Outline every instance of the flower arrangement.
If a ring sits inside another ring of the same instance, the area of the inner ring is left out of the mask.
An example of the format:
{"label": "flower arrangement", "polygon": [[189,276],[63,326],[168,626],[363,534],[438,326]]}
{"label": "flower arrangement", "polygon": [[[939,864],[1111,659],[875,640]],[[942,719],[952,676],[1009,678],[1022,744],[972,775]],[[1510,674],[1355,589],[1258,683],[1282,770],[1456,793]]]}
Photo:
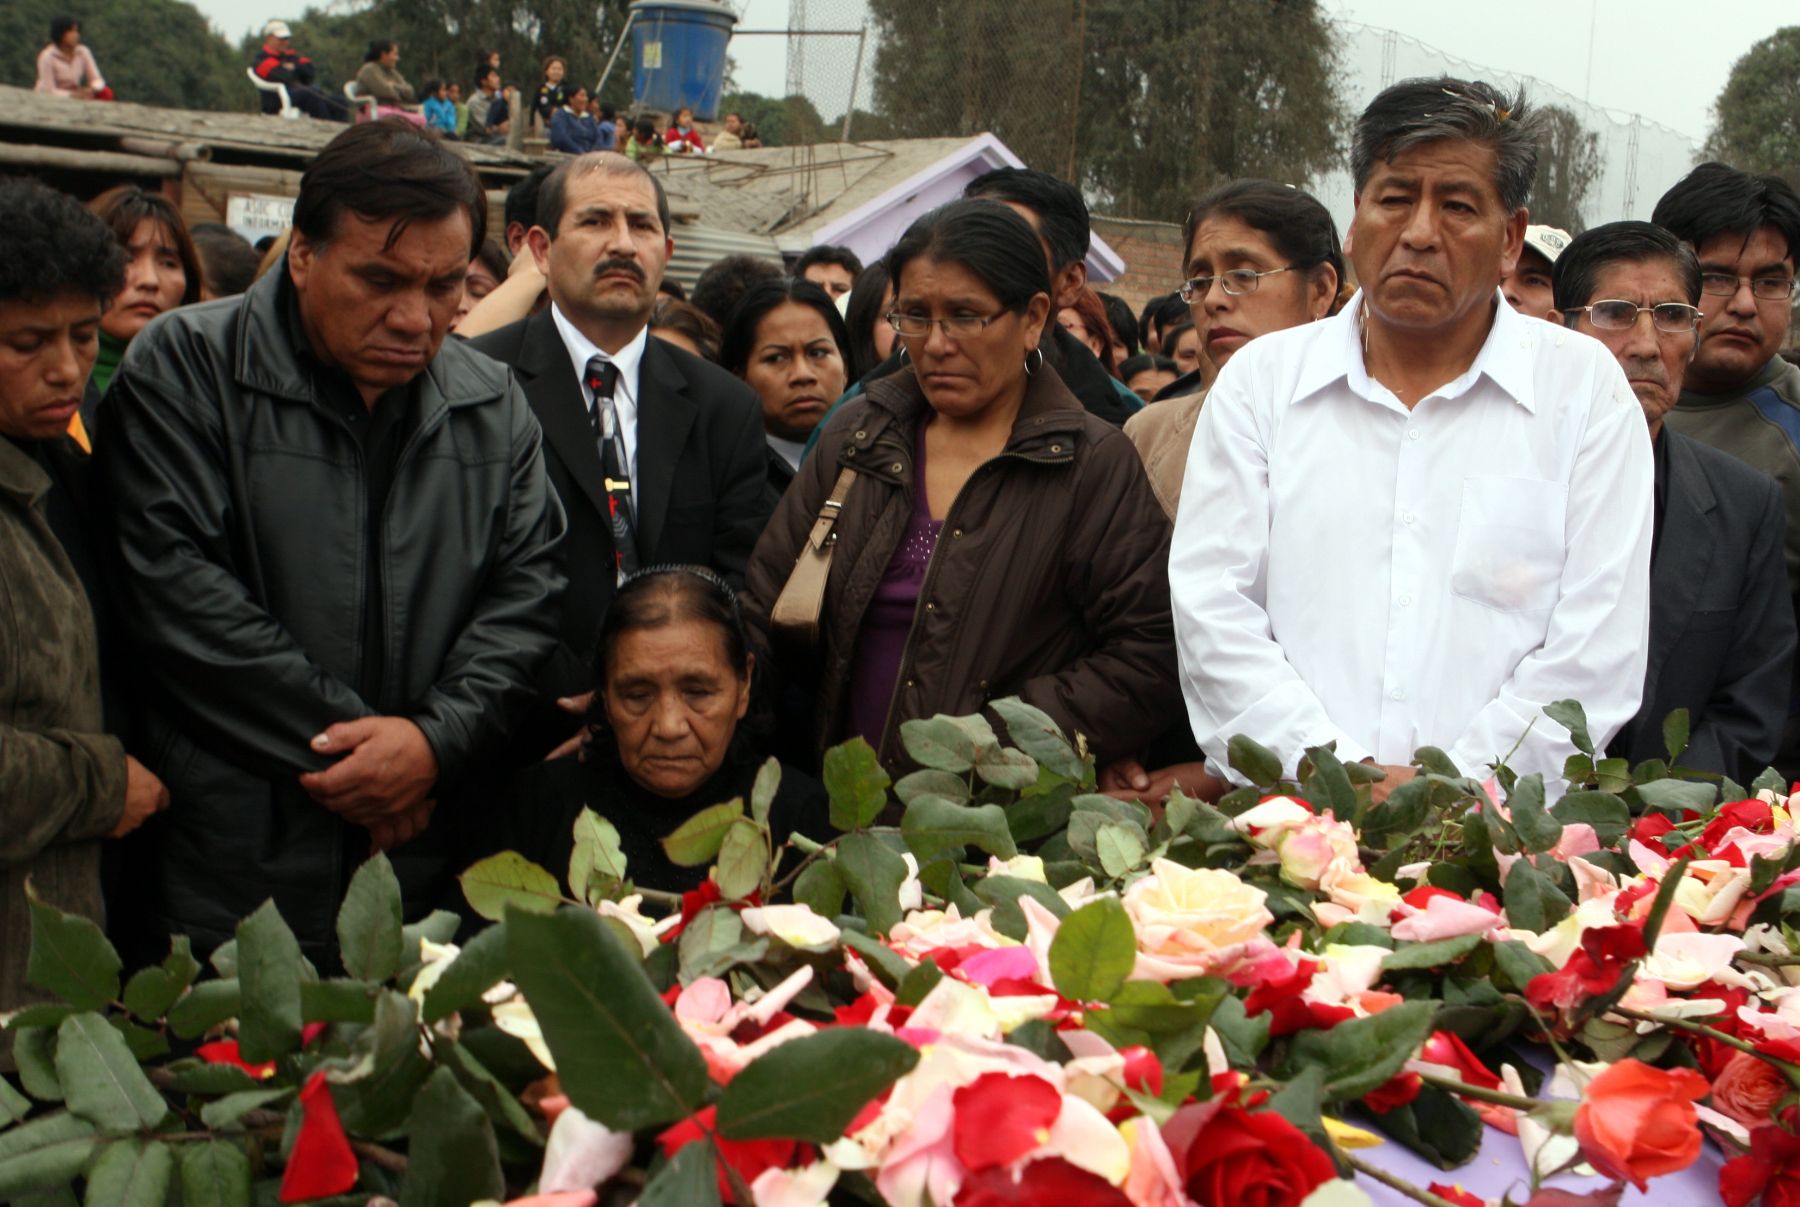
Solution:
{"label": "flower arrangement", "polygon": [[[397,884],[381,856],[357,872],[338,921],[344,976],[320,977],[271,905],[256,912],[202,970],[181,938],[163,963],[122,980],[119,958],[92,924],[35,902],[31,980],[59,998],[6,1021],[18,1075],[0,1082],[0,1198],[71,1193],[109,1204],[399,1201],[686,1204],[1135,1207],[1343,1207],[1369,1203],[1595,1205],[1693,1175],[1708,1144],[1719,1160],[1706,1185],[1731,1207],[1800,1205],[1800,850],[1785,785],[1769,775],[1747,788],[1681,771],[1685,717],[1665,727],[1670,759],[1635,767],[1596,755],[1577,705],[1549,709],[1578,747],[1554,804],[1538,777],[1470,780],[1432,748],[1417,752],[1417,777],[1382,796],[1379,771],[1312,749],[1293,782],[1254,741],[1234,740],[1231,765],[1253,784],[1211,805],[1176,794],[1159,810],[1094,793],[1093,761],[1035,708],[1005,699],[984,716],[908,722],[902,737],[919,770],[893,783],[860,740],[830,751],[823,767],[836,838],[774,843],[767,824],[779,769],[766,767],[750,796],[700,812],[664,840],[673,861],[712,869],[702,889],[677,898],[635,891],[613,827],[584,813],[566,877],[503,852],[464,873],[464,894],[489,925],[455,947],[451,914],[403,927]],[[1499,1156],[1505,1185],[1468,1187]]]}

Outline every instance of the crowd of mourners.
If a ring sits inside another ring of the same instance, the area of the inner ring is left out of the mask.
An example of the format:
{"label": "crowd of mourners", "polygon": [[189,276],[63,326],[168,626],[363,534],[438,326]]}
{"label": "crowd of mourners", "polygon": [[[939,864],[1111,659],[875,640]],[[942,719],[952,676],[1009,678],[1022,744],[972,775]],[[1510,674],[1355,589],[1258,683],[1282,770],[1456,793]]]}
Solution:
{"label": "crowd of mourners", "polygon": [[[625,131],[520,181],[492,238],[481,181],[433,120],[382,119],[349,126],[305,170],[287,237],[260,258],[226,229],[191,231],[162,196],[123,185],[84,203],[27,179],[0,183],[0,1010],[28,1001],[26,892],[106,921],[128,958],[156,958],[177,932],[207,951],[271,896],[321,970],[337,966],[333,922],[347,879],[372,850],[388,852],[410,917],[454,902],[453,873],[507,847],[558,868],[584,806],[613,822],[640,884],[685,890],[700,873],[669,864],[657,840],[699,808],[743,794],[767,757],[783,761],[774,831],[830,837],[818,774],[825,749],[860,736],[896,777],[911,769],[900,726],[1018,695],[1086,742],[1106,792],[1159,804],[1174,787],[1213,799],[1238,780],[1225,746],[1244,733],[1295,766],[1310,746],[1383,767],[1378,798],[1408,779],[1414,749],[1433,744],[1477,777],[1495,762],[1557,782],[1574,744],[1543,707],[1576,698],[1602,751],[1636,760],[1661,755],[1663,717],[1689,710],[1687,768],[1746,781],[1766,764],[1800,773],[1795,612],[1800,593],[1800,369],[1784,358],[1800,247],[1800,198],[1781,180],[1707,162],[1670,188],[1648,217],[1567,234],[1529,222],[1542,119],[1526,100],[1478,82],[1436,78],[1387,88],[1353,127],[1354,217],[1344,238],[1317,199],[1284,183],[1236,179],[1198,197],[1184,221],[1184,278],[1139,313],[1088,286],[1089,214],[1078,189],[1038,170],[1000,168],[914,221],[876,264],[821,246],[791,266],[728,256],[685,291],[668,276],[676,239],[665,194]],[[551,95],[551,119],[580,112],[580,88]]]}

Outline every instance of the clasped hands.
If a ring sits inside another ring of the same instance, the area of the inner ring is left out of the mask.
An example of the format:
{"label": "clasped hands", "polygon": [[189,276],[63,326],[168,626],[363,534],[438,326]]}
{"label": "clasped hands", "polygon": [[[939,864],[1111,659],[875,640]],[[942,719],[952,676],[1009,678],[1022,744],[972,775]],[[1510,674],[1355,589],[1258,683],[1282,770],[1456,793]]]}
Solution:
{"label": "clasped hands", "polygon": [[431,796],[439,771],[435,754],[416,723],[401,717],[370,716],[334,724],[311,740],[312,751],[339,759],[331,767],[299,776],[300,785],[315,801],[346,820],[369,829],[374,851],[393,850],[425,830],[436,802]]}

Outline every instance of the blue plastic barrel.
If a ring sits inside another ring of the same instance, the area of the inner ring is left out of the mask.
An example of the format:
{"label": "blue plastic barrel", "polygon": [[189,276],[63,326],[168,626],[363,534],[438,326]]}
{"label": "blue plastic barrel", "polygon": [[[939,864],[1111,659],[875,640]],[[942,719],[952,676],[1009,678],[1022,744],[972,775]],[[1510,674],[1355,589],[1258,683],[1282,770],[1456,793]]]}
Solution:
{"label": "blue plastic barrel", "polygon": [[692,108],[697,119],[710,121],[717,117],[725,75],[727,47],[737,18],[731,7],[713,0],[637,0],[628,7],[637,16],[633,26],[634,100],[639,107],[665,111],[672,116],[682,107]]}

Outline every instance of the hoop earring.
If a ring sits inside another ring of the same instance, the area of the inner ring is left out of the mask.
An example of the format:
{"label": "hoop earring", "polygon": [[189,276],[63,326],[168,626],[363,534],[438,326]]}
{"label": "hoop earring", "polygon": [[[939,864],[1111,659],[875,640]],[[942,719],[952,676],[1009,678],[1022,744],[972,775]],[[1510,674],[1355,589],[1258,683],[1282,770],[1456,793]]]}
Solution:
{"label": "hoop earring", "polygon": [[1027,376],[1032,376],[1044,363],[1044,354],[1041,347],[1035,347],[1030,351],[1036,353],[1038,358],[1035,367],[1031,359],[1031,353],[1028,352],[1024,359],[1024,369]]}

